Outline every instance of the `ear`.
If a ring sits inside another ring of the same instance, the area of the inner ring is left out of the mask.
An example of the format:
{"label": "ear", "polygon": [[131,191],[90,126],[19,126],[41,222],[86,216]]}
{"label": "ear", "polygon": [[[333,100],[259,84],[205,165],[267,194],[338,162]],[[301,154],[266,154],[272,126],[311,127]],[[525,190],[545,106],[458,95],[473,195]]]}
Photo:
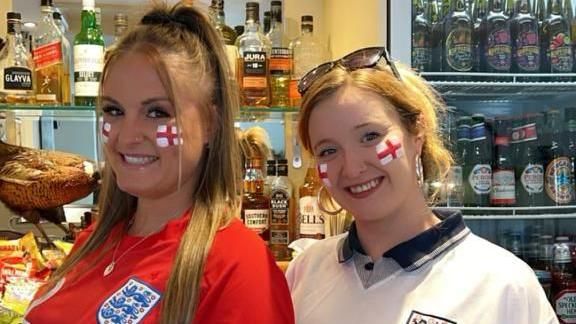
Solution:
{"label": "ear", "polygon": [[417,155],[422,156],[422,152],[424,141],[424,135],[421,133],[418,134],[412,137],[412,143],[414,146]]}

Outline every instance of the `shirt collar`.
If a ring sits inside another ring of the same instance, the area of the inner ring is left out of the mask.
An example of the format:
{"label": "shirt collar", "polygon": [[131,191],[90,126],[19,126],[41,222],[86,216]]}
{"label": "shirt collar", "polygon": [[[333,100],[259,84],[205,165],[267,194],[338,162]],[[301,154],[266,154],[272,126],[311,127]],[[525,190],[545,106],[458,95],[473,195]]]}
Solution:
{"label": "shirt collar", "polygon": [[[464,223],[462,215],[459,211],[445,211],[433,210],[434,214],[441,219],[440,223],[407,241],[401,243],[384,253],[383,257],[392,258],[407,271],[413,271],[419,268],[445,251],[463,239],[470,231]],[[340,240],[338,246],[338,259],[341,264],[350,260],[355,252],[366,254],[360,243],[355,224],[353,223],[346,237]]]}

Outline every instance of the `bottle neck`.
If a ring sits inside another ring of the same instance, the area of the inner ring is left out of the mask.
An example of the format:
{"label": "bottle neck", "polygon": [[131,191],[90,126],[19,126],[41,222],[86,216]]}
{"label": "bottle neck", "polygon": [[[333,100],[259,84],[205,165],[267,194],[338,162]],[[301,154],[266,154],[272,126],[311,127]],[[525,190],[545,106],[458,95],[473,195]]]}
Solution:
{"label": "bottle neck", "polygon": [[519,12],[523,14],[527,14],[531,13],[531,8],[529,0],[522,0],[519,5]]}
{"label": "bottle neck", "polygon": [[91,28],[95,28],[96,26],[96,22],[95,13],[93,8],[89,9],[85,8],[82,12],[81,17],[82,21],[82,25],[81,28],[82,32],[86,32]]}
{"label": "bottle neck", "polygon": [[305,35],[312,36],[313,34],[313,25],[311,24],[302,24],[301,27],[301,35]]}

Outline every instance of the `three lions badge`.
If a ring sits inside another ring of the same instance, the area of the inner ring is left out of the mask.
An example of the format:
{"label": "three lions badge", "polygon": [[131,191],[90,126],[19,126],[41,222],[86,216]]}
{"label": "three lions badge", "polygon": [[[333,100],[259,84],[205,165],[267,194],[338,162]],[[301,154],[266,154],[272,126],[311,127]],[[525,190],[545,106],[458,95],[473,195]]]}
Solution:
{"label": "three lions badge", "polygon": [[140,322],[153,308],[160,300],[161,295],[157,290],[136,278],[131,278],[119,289],[106,300],[100,307],[98,311],[98,323],[106,324],[127,323],[135,324]]}

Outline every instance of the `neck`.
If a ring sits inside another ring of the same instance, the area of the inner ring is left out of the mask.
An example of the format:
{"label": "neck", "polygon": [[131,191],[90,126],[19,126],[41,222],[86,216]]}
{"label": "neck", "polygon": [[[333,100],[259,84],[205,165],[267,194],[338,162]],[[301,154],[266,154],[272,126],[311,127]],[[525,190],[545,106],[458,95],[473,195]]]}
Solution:
{"label": "neck", "polygon": [[378,221],[362,222],[356,221],[356,226],[359,239],[365,252],[375,261],[381,258],[384,253],[399,244],[412,238],[439,223],[440,221],[432,212],[425,202],[423,196],[418,203],[412,203],[401,210],[397,210],[390,213],[389,217]]}
{"label": "neck", "polygon": [[167,197],[163,197],[159,199],[139,198],[138,201],[133,223],[129,230],[129,235],[140,236],[145,236],[160,231],[171,220],[181,217],[186,210],[190,209],[193,203],[192,194],[183,194],[182,189]]}

